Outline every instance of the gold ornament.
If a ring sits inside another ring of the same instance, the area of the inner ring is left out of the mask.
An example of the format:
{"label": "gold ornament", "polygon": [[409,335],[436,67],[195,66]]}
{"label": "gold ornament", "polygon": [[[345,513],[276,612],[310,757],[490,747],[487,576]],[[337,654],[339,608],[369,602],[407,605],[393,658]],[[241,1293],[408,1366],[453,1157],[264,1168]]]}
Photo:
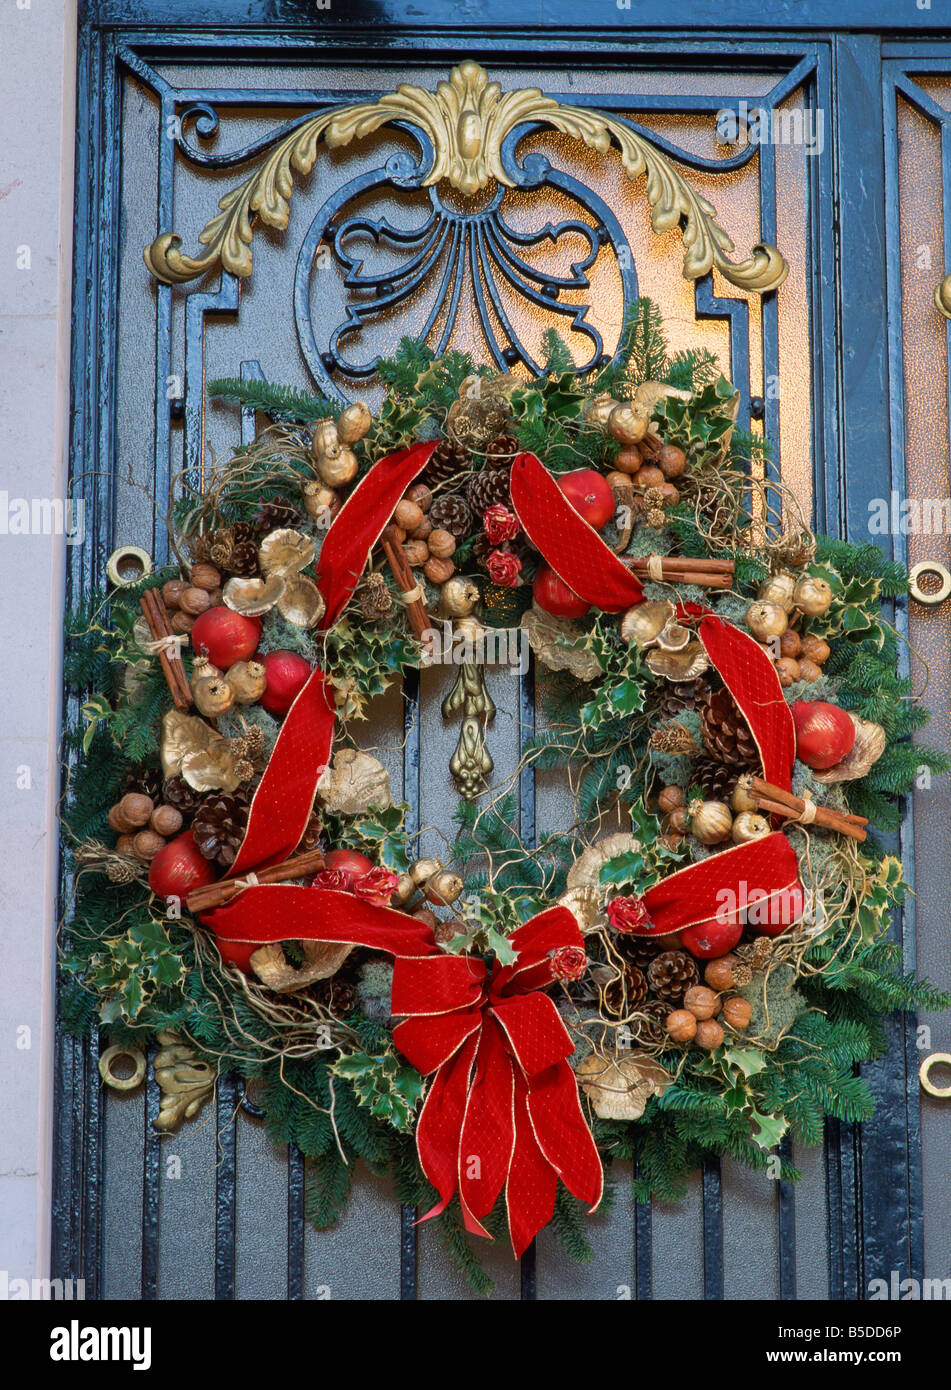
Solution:
{"label": "gold ornament", "polygon": [[613,411],[621,404],[607,393],[601,393],[589,398],[584,407],[584,417],[588,424],[603,431],[607,429],[609,419]]}
{"label": "gold ornament", "polygon": [[332,488],[321,482],[312,481],[305,483],[303,490],[304,506],[307,513],[311,519],[327,525],[336,505],[338,499],[337,494]]}
{"label": "gold ornament", "polygon": [[879,724],[862,718],[850,711],[849,715],[855,727],[855,740],[848,754],[831,768],[811,774],[817,782],[828,784],[864,777],[885,750],[886,736],[884,729]]}
{"label": "gold ornament", "polygon": [[449,905],[460,897],[464,889],[464,882],[459,876],[447,870],[440,869],[426,880],[424,888],[425,895],[428,900],[436,905]]}
{"label": "gold ornament", "polygon": [[763,816],[752,811],[744,810],[737,815],[732,825],[731,838],[735,844],[749,843],[770,833],[770,826],[768,822]]}
{"label": "gold ornament", "polygon": [[745,623],[752,634],[761,642],[765,642],[774,637],[780,637],[788,628],[788,618],[784,609],[778,602],[759,600],[746,610]]}
{"label": "gold ornament", "polygon": [[733,811],[739,813],[747,813],[756,811],[757,806],[751,795],[752,774],[745,774],[738,779],[732,795],[731,804]]}
{"label": "gold ornament", "polygon": [[347,447],[342,447],[336,456],[320,455],[315,464],[318,476],[323,484],[330,488],[335,488],[347,485],[355,478],[359,467],[356,455]]}
{"label": "gold ornament", "polygon": [[780,572],[763,581],[758,588],[757,597],[762,601],[777,604],[788,614],[792,611],[795,605],[793,596],[796,583],[795,576],[787,572]]}
{"label": "gold ornament", "polygon": [[345,408],[338,418],[336,423],[337,435],[344,445],[351,445],[361,439],[367,434],[372,422],[372,416],[369,408],[363,401],[358,401]]}
{"label": "gold ornament", "polygon": [[277,992],[290,992],[304,987],[315,981],[332,977],[341,967],[353,949],[351,944],[328,943],[303,939],[297,944],[305,962],[299,967],[292,966],[287,960],[284,950],[279,943],[269,944],[258,949],[250,956],[250,964],[258,978],[269,988]]}
{"label": "gold ornament", "polygon": [[800,578],[795,585],[793,596],[795,606],[807,616],[819,616],[825,613],[831,605],[833,597],[832,589],[826,580],[816,576],[807,575]]}
{"label": "gold ornament", "polygon": [[731,811],[725,803],[716,800],[702,801],[698,798],[688,806],[690,833],[703,844],[710,845],[721,843],[730,837],[733,821]]}
{"label": "gold ornament", "polygon": [[465,617],[472,613],[479,598],[479,588],[473,581],[462,576],[454,576],[442,584],[440,591],[440,612],[447,617]]}
{"label": "gold ornament", "polygon": [[164,1030],[157,1034],[161,1046],[153,1061],[154,1077],[162,1093],[159,1113],[153,1127],[162,1133],[174,1130],[186,1119],[192,1118],[213,1095],[215,1083],[215,1070],[208,1062],[198,1060],[192,1048],[173,1032]]}

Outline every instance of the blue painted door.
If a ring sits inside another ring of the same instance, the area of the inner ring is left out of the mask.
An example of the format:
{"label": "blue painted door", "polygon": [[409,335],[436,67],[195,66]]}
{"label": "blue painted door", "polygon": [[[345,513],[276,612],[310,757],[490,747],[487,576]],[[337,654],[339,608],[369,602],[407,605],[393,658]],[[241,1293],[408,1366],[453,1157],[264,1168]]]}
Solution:
{"label": "blue painted door", "polygon": [[[678,345],[701,340],[714,348],[742,391],[742,414],[773,441],[775,466],[813,508],[819,529],[864,536],[873,499],[928,486],[947,496],[947,327],[927,297],[942,280],[951,219],[933,217],[945,201],[951,52],[919,11],[909,32],[885,32],[888,5],[847,6],[858,33],[833,30],[841,5],[781,5],[783,28],[756,34],[731,5],[692,4],[690,24],[669,34],[667,7],[651,4],[607,10],[599,28],[579,28],[571,5],[488,4],[475,33],[434,3],[415,6],[414,28],[388,3],[306,16],[297,3],[249,4],[240,24],[208,6],[87,4],[80,41],[72,453],[97,539],[75,556],[72,595],[91,585],[116,542],[163,545],[140,482],[161,497],[182,471],[191,476],[255,426],[205,397],[209,377],[245,374],[373,398],[373,376],[345,370],[333,333],[346,309],[346,286],[329,274],[315,281],[318,249],[358,195],[397,209],[411,182],[412,144],[398,128],[329,158],[296,191],[286,232],[255,237],[255,275],[242,283],[227,271],[183,288],[155,284],[142,264],[142,246],[173,227],[192,249],[198,230],[280,131],[329,105],[388,92],[404,79],[431,89],[460,58],[475,58],[507,87],[535,85],[566,103],[611,109],[650,133],[716,206],[744,256],[755,240],[778,243],[792,266],[787,286],[760,299],[715,276],[683,281],[678,234],[652,236],[641,189],[621,184],[606,159],[541,129],[529,137],[555,173],[534,192],[541,218],[598,222],[617,263],[617,276],[595,283],[590,316],[610,352],[625,298],[639,291],[662,304]],[[99,1297],[168,1298],[454,1297],[468,1294],[437,1240],[366,1176],[338,1230],[318,1235],[303,1223],[303,1168],[296,1152],[275,1152],[232,1081],[220,1084],[214,1110],[161,1145],[151,1126],[159,1105],[154,1083],[128,1097],[101,1093],[95,1048],[59,1038],[54,1274],[81,1276]],[[948,1273],[951,1235],[939,1191],[949,1145],[939,1101],[918,1105],[919,1044],[940,1046],[943,1022],[894,1021],[888,1056],[869,1070],[880,1111],[862,1130],[833,1124],[822,1149],[795,1153],[805,1177],[797,1189],[711,1163],[681,1205],[636,1209],[627,1197],[595,1225],[596,1260],[574,1268],[544,1234],[519,1269],[502,1253],[486,1257],[500,1298],[859,1298],[876,1277]],[[373,729],[374,741],[408,749],[390,768],[425,824],[449,824],[453,799],[444,770],[454,739],[437,714],[441,692],[427,674],[421,689],[384,702]],[[908,959],[946,987],[951,980],[938,908],[948,900],[936,856],[918,864],[918,913],[894,924]],[[540,328],[535,304],[493,341],[477,303],[427,324],[432,342],[460,341],[506,365]],[[897,620],[932,657],[931,700],[947,700],[946,610],[923,608]],[[941,788],[922,789],[899,840],[910,874],[914,829],[950,850]],[[567,808],[565,788],[539,779],[521,803],[540,831],[556,829]],[[896,536],[878,538],[902,557],[947,559],[947,538]],[[531,687],[512,680],[495,698],[531,719]],[[517,719],[492,747],[500,770],[518,758]],[[404,294],[380,320],[379,351],[400,334]],[[761,139],[741,138],[751,112],[762,113]]]}

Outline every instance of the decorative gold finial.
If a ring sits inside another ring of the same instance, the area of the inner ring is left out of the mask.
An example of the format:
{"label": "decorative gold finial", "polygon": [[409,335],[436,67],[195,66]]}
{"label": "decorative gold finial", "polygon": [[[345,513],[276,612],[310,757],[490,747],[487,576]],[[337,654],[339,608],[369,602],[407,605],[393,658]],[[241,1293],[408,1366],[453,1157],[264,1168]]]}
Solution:
{"label": "decorative gold finial", "polygon": [[377,102],[356,104],[319,113],[277,142],[253,174],[219,201],[219,211],[197,238],[207,250],[194,257],[181,254],[179,234],[163,231],[143,253],[152,275],[167,283],[184,283],[219,267],[241,278],[252,273],[251,243],[255,221],[283,230],[287,227],[295,174],[306,175],[313,167],[321,137],[329,148],[343,147],[397,120],[413,124],[428,137],[436,154],[422,182],[427,186],[445,180],[462,194],[471,194],[493,182],[509,187],[514,183],[502,164],[501,149],[505,137],[518,125],[539,121],[605,154],[615,145],[630,180],[644,174],[653,230],[658,234],[683,225],[684,278],[697,279],[715,266],[730,283],[760,293],[777,288],[788,274],[788,264],[774,246],[756,245],[747,259],[737,264],[726,259],[734,244],[716,221],[716,210],[646,137],[606,113],[562,104],[533,87],[504,92],[477,62],[467,60],[452,69],[448,81],[440,82],[434,93],[407,83]]}

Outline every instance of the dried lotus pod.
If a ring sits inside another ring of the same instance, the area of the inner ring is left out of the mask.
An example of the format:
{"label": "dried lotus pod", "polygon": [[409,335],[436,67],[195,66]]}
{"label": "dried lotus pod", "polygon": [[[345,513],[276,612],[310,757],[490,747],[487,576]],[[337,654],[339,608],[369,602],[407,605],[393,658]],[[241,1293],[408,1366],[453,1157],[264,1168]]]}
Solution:
{"label": "dried lotus pod", "polygon": [[612,1120],[635,1120],[642,1116],[650,1095],[662,1096],[674,1079],[660,1063],[649,1057],[615,1055],[608,1057],[593,1053],[582,1062],[576,1073],[579,1084],[600,1118]]}
{"label": "dried lotus pod", "polygon": [[349,406],[341,413],[336,422],[336,430],[339,440],[346,445],[351,445],[364,437],[372,424],[372,417],[369,407],[362,401],[356,401]]}
{"label": "dried lotus pod", "polygon": [[230,685],[222,676],[218,675],[193,682],[191,688],[195,705],[199,712],[209,718],[215,718],[227,712],[234,705],[235,697]]}
{"label": "dried lotus pod", "polygon": [[229,579],[223,589],[222,596],[224,605],[243,616],[250,617],[260,616],[272,609],[283,595],[285,587],[285,579],[277,574],[272,574],[263,579],[238,577]]}
{"label": "dried lotus pod", "polygon": [[271,532],[262,540],[258,549],[258,557],[261,569],[267,575],[278,575],[285,577],[298,573],[314,562],[316,552],[315,543],[311,538],[293,529],[283,528]]}
{"label": "dried lotus pod", "polygon": [[278,611],[285,620],[297,626],[304,628],[313,626],[320,621],[326,610],[326,605],[322,595],[313,580],[301,574],[287,576],[284,582],[284,590],[277,603]]}

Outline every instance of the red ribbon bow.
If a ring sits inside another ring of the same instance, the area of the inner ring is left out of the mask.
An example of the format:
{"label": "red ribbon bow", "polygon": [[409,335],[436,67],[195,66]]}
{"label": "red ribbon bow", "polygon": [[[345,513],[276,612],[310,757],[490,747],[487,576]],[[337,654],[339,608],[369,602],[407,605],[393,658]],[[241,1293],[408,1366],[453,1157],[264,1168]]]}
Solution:
{"label": "red ribbon bow", "polygon": [[458,1191],[465,1226],[471,1233],[487,1236],[482,1220],[491,1212],[504,1186],[511,1244],[517,1258],[553,1215],[558,1180],[595,1211],[603,1194],[603,1172],[596,1147],[581,1108],[575,1076],[566,1059],[575,1047],[550,997],[539,992],[552,982],[550,952],[564,946],[580,946],[583,940],[575,917],[563,906],[539,913],[509,938],[518,955],[514,965],[487,965],[471,957],[441,955],[395,962],[392,1012],[409,1016],[394,1029],[394,1044],[423,1075],[436,1072],[416,1126],[417,1147],[424,1172],[441,1199],[422,1219],[440,1214]]}

